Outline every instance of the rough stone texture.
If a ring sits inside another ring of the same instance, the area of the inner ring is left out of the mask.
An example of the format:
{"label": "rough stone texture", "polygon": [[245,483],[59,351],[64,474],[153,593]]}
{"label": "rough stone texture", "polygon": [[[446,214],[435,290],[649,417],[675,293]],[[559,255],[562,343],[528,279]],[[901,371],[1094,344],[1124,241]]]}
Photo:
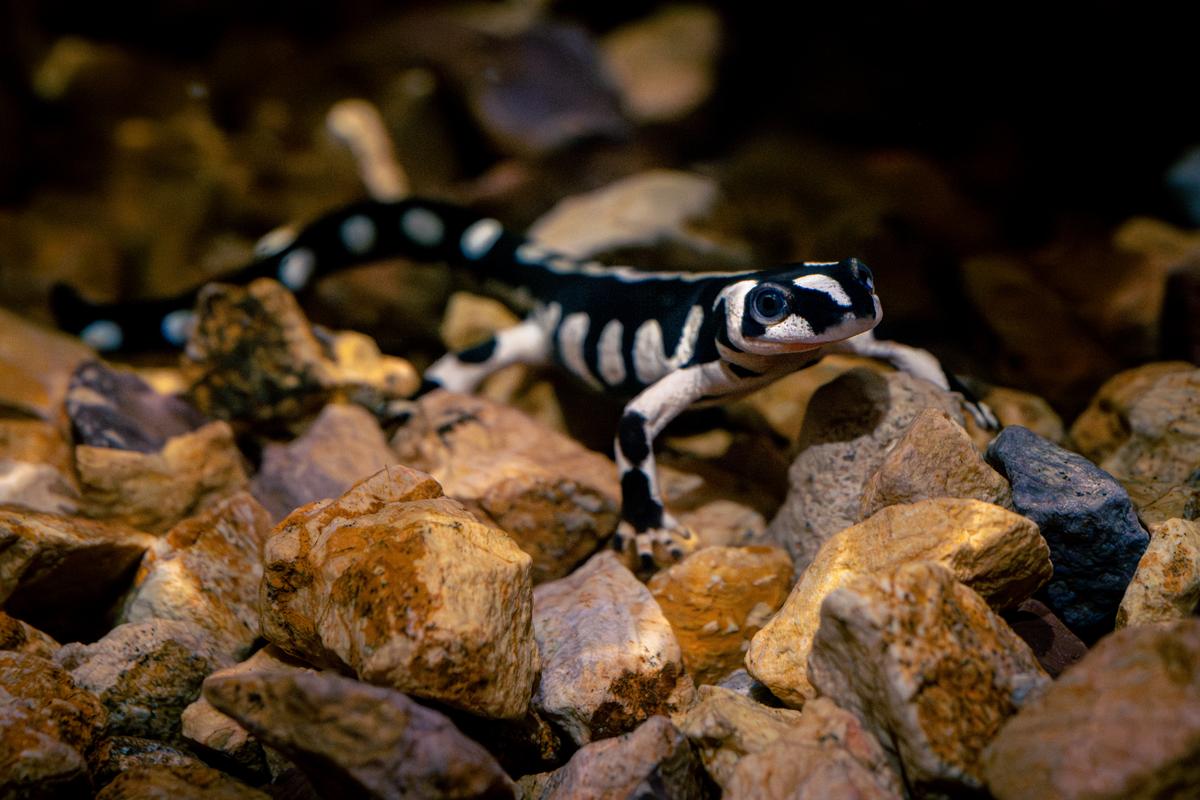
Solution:
{"label": "rough stone texture", "polygon": [[71,424],[75,444],[151,453],[159,451],[170,438],[196,430],[206,422],[205,418],[184,401],[176,397],[159,394],[137,375],[131,372],[113,369],[99,361],[86,361],[77,368],[71,378],[65,405]]}
{"label": "rough stone texture", "polygon": [[56,425],[41,420],[16,418],[2,418],[0,422],[0,459],[10,459],[14,461],[50,465],[64,472],[69,471],[72,465],[72,452],[63,431]]}
{"label": "rough stone texture", "polygon": [[504,772],[482,747],[461,734],[444,715],[416,703],[397,691],[361,683],[329,673],[293,672],[264,672],[216,675],[205,682],[204,695],[219,710],[231,716],[266,743],[284,752],[304,771],[320,795],[327,797],[435,797],[456,798],[511,797],[515,788]]}
{"label": "rough stone texture", "polygon": [[31,463],[0,458],[0,504],[20,506],[31,510],[49,513],[74,514],[79,511],[79,493],[70,475],[49,464]]}
{"label": "rough stone texture", "polygon": [[791,587],[792,565],[786,552],[776,547],[709,547],[695,552],[679,563],[654,575],[646,584],[675,633],[687,671],[697,683],[714,683],[741,666],[751,638],[782,605]]}
{"label": "rough stone texture", "polygon": [[854,715],[841,709],[828,698],[817,698],[806,706],[798,724],[786,730],[773,742],[739,760],[732,768],[724,785],[726,799],[753,800],[897,800],[904,796],[900,782],[879,742]]}
{"label": "rough stone texture", "polygon": [[78,687],[66,672],[45,659],[18,652],[0,652],[0,796],[7,798],[73,798],[87,795],[89,787],[85,754],[105,724],[105,709],[92,694]]}
{"label": "rough stone texture", "polygon": [[259,588],[262,576],[262,549],[271,529],[271,520],[266,510],[247,492],[239,492],[206,512],[179,523],[150,548],[139,567],[131,592],[126,596],[117,623],[139,622],[155,619],[171,619],[189,622],[207,631],[215,643],[233,658],[244,656],[259,635]]}
{"label": "rough stone texture", "polygon": [[83,512],[90,517],[116,520],[149,532],[161,532],[245,486],[247,482],[242,457],[236,446],[232,430],[223,422],[212,422],[192,432],[171,438],[160,451],[148,453],[82,445],[75,448],[76,465],[83,497]]}
{"label": "rough stone texture", "polygon": [[313,501],[340,496],[356,482],[375,473],[396,460],[375,417],[360,406],[336,403],[325,406],[311,426],[302,435],[286,445],[268,444],[263,451],[261,468],[251,483],[251,491],[267,509],[275,521],[279,521],[297,508]]}
{"label": "rough stone texture", "polygon": [[5,309],[0,309],[0,410],[7,410],[53,422],[58,419],[72,373],[78,364],[95,357],[94,353],[77,339],[36,325]]}
{"label": "rough stone texture", "polygon": [[542,660],[542,673],[533,701],[535,707],[579,744],[624,733],[655,714],[669,714],[684,709],[694,693],[693,684],[684,671],[680,649],[669,624],[652,595],[609,550],[598,554],[569,576],[537,587],[534,593],[534,629]]}
{"label": "rough stone texture", "polygon": [[[1050,440],[1060,444],[1066,439],[1066,433],[1062,419],[1043,398],[1027,392],[1007,387],[990,387],[981,398],[994,413],[1002,426],[1013,425],[1021,425]],[[993,434],[987,433],[989,441]]]}
{"label": "rough stone texture", "polygon": [[533,558],[535,583],[561,577],[598,548],[615,529],[619,518],[619,491],[614,464],[606,458],[541,425],[516,410],[481,398],[436,391],[421,398],[410,421],[393,436],[392,445],[400,462],[430,473],[442,486],[445,492],[480,517],[507,532]]}
{"label": "rough stone texture", "polygon": [[804,570],[813,559],[820,545],[834,534],[858,521],[863,489],[870,476],[879,468],[890,448],[924,408],[942,409],[961,425],[963,419],[957,399],[929,383],[903,373],[882,374],[868,369],[853,369],[818,389],[812,396],[799,438],[800,452],[789,469],[789,496],[768,528],[769,538],[789,549],[798,572]]}
{"label": "rough stone texture", "polygon": [[10,613],[62,639],[85,627],[113,601],[128,584],[137,563],[155,539],[151,536],[121,525],[35,512],[13,507],[0,507],[0,601]]}
{"label": "rough stone texture", "polygon": [[1003,616],[1015,633],[1028,645],[1043,668],[1052,677],[1056,677],[1087,654],[1087,646],[1059,620],[1047,606],[1032,598],[1022,602],[1017,608],[1007,611]]}
{"label": "rough stone texture", "polygon": [[1140,800],[1191,797],[1200,783],[1200,620],[1125,628],[1105,638],[1079,663],[1006,724],[984,754],[984,769],[989,790],[999,800],[1063,800],[1070,798],[1094,800]]}
{"label": "rough stone texture", "polygon": [[657,715],[649,718],[634,730],[618,737],[590,743],[579,749],[567,764],[548,778],[537,795],[538,800],[567,800],[575,798],[619,798],[668,797],[677,800],[700,800],[708,795],[703,767],[684,735],[666,717]]}
{"label": "rough stone texture", "polygon": [[61,645],[51,637],[32,626],[0,610],[0,651],[13,651],[48,659],[52,657]]}
{"label": "rough stone texture", "polygon": [[189,623],[173,620],[155,620],[121,625],[93,644],[72,643],[64,646],[55,656],[55,661],[70,672],[77,685],[96,694],[108,712],[107,734],[128,735],[171,741],[179,735],[181,711],[198,696],[201,682],[208,674],[230,663],[230,659],[212,643],[205,632]]}
{"label": "rough stone texture", "polygon": [[95,747],[88,759],[94,788],[105,786],[124,772],[141,767],[158,765],[177,766],[203,765],[198,758],[182,750],[151,739],[125,736],[107,737]]}
{"label": "rough stone texture", "polygon": [[296,510],[276,528],[264,551],[265,575],[261,591],[262,634],[281,649],[311,663],[350,671],[366,682],[384,685],[486,716],[512,718],[526,713],[539,660],[532,633],[531,560],[503,532],[480,523],[458,503],[442,496],[441,487],[426,474],[396,465],[361,481],[340,498],[317,502]]}
{"label": "rough stone texture", "polygon": [[863,522],[845,530],[828,540],[792,591],[781,610],[753,639],[745,661],[750,672],[787,703],[798,707],[814,692],[805,675],[810,646],[818,625],[822,600],[833,590],[859,575],[885,571],[907,562],[922,560],[936,561],[952,568],[957,578],[971,586],[997,608],[1013,607],[1032,593],[1050,577],[1052,570],[1048,548],[1032,521],[997,506],[970,499],[939,498],[906,505],[889,506]]}
{"label": "rough stone texture", "polygon": [[119,775],[96,795],[96,800],[269,800],[272,796],[251,787],[223,773],[202,764],[182,765],[161,764],[135,767]]}
{"label": "rough stone texture", "polygon": [[1167,487],[1182,485],[1195,476],[1200,463],[1200,368],[1184,372],[1166,372],[1129,402],[1120,417],[1129,432],[1128,437],[1099,462],[1101,467],[1122,481],[1151,481]]}
{"label": "rough stone texture", "polygon": [[979,595],[956,581],[952,571],[932,562],[916,562],[876,576],[861,576],[830,593],[824,601],[809,663],[810,678],[819,691],[858,716],[881,741],[892,744],[908,784],[918,796],[932,790],[952,791],[953,787],[982,789],[981,752],[1007,718],[1051,681],[1028,648],[989,608]]}
{"label": "rough stone texture", "polygon": [[1160,525],[1152,526],[1150,542],[1140,561],[1118,609],[1116,619],[1116,628],[1182,619],[1195,615],[1200,601],[1200,522],[1180,519],[1172,519]]}
{"label": "rough stone texture", "polygon": [[1128,494],[1114,478],[1080,456],[1069,452],[1017,425],[1004,429],[988,448],[987,460],[1011,482],[1016,510],[1037,523],[1049,546],[1055,574],[1043,591],[1043,600],[1068,627],[1089,642],[1112,628],[1118,604],[1148,543],[1148,535],[1140,525]]}
{"label": "rough stone texture", "polygon": [[983,461],[966,431],[943,412],[931,408],[921,411],[886,455],[881,465],[869,479],[863,490],[859,519],[865,519],[885,506],[938,497],[973,498],[1012,510],[1011,491],[1007,482]]}
{"label": "rough stone texture", "polygon": [[762,683],[753,677],[744,667],[729,674],[717,685],[769,707],[781,708],[785,705]]}
{"label": "rough stone texture", "polygon": [[1200,519],[1200,469],[1180,485],[1169,486],[1161,482],[1150,480],[1127,480],[1123,483],[1136,507],[1143,524],[1150,528],[1174,519],[1195,520]]}
{"label": "rough stone texture", "polygon": [[697,750],[709,774],[718,785],[726,787],[738,760],[748,754],[763,751],[800,723],[801,713],[788,709],[770,708],[731,690],[713,686],[700,686],[697,693],[697,701],[678,722],[678,726]]}

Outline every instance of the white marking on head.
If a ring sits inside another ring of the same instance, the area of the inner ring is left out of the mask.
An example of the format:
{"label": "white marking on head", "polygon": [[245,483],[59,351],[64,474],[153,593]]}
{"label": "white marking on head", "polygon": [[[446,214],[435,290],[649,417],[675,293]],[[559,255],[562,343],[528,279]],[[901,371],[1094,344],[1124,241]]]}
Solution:
{"label": "white marking on head", "polygon": [[434,247],[442,243],[445,233],[445,228],[441,219],[431,210],[423,208],[413,208],[404,213],[400,221],[402,231],[408,238],[419,245],[426,247]]}
{"label": "white marking on head", "polygon": [[307,248],[299,248],[289,253],[281,260],[278,270],[278,275],[280,282],[293,291],[298,291],[304,288],[312,277],[316,267],[316,258],[313,252]]}
{"label": "white marking on head", "polygon": [[165,315],[162,320],[160,327],[163,337],[171,344],[177,346],[183,346],[190,335],[195,321],[195,313],[188,309],[178,309]]}
{"label": "white marking on head", "polygon": [[829,276],[820,274],[800,276],[794,279],[793,284],[799,287],[822,292],[830,296],[832,300],[840,306],[848,308],[852,306],[852,301],[839,281]]}
{"label": "white marking on head", "polygon": [[462,253],[467,259],[477,260],[487,255],[492,249],[503,233],[503,228],[497,220],[489,218],[485,218],[477,221],[468,227],[461,236],[460,247]]}
{"label": "white marking on head", "polygon": [[79,334],[81,340],[86,344],[96,350],[101,352],[119,349],[123,343],[123,331],[118,324],[110,320],[97,320],[86,326]]}
{"label": "white marking on head", "polygon": [[347,250],[357,255],[365,254],[374,246],[377,234],[374,222],[369,218],[363,215],[355,215],[346,219],[340,227],[340,237]]}
{"label": "white marking on head", "polygon": [[600,383],[591,372],[587,364],[584,352],[584,343],[590,323],[588,315],[582,311],[566,315],[558,331],[559,353],[563,363],[570,371],[596,389],[603,388]]}
{"label": "white marking on head", "polygon": [[626,375],[625,360],[622,352],[623,336],[623,325],[619,320],[613,319],[606,324],[601,333],[598,343],[598,350],[599,372],[604,381],[611,386],[620,385],[625,379]]}

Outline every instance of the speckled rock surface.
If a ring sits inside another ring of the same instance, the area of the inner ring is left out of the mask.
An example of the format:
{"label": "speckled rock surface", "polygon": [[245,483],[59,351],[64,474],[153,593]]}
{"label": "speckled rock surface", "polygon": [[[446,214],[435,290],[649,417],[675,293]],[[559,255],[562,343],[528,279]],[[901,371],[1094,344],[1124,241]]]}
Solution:
{"label": "speckled rock surface", "polygon": [[0,611],[0,651],[13,651],[48,659],[52,657],[61,645],[51,637],[32,626],[11,616],[4,611]]}
{"label": "speckled rock surface", "polygon": [[675,633],[687,671],[697,683],[714,683],[742,665],[750,640],[783,603],[791,587],[792,565],[786,552],[776,547],[709,547],[697,551],[680,562],[653,575],[646,584]]}
{"label": "speckled rock surface", "polygon": [[76,466],[83,498],[82,509],[86,516],[119,521],[149,532],[164,532],[175,524],[240,489],[248,483],[242,457],[236,446],[232,430],[223,422],[211,422],[192,432],[173,437],[157,452],[149,453],[81,445],[75,448]]}
{"label": "speckled rock surface", "polygon": [[98,697],[108,712],[107,734],[130,735],[172,741],[178,737],[180,730],[180,714],[198,695],[202,680],[212,672],[230,664],[231,660],[211,641],[206,632],[188,623],[174,620],[154,620],[118,626],[97,642],[90,644],[73,643],[64,646],[55,656],[55,661],[70,673],[75,682]]}
{"label": "speckled rock surface", "polygon": [[98,789],[104,787],[122,773],[141,767],[162,765],[167,766],[204,766],[198,758],[177,747],[173,747],[154,740],[127,736],[112,736],[104,739],[94,748],[88,759],[94,787]]}
{"label": "speckled rock surface", "polygon": [[818,625],[822,600],[833,590],[859,575],[883,571],[910,561],[931,560],[948,565],[959,579],[976,589],[998,608],[1014,606],[1048,580],[1052,570],[1048,548],[1032,521],[1001,508],[975,500],[942,498],[888,507],[865,521],[840,532],[824,545],[792,591],[781,610],[753,639],[745,661],[750,672],[784,701],[799,708],[814,692],[806,677],[809,649]]}
{"label": "speckled rock surface", "polygon": [[75,444],[151,453],[159,451],[170,438],[199,429],[207,420],[182,399],[157,393],[135,373],[111,368],[102,362],[88,361],[80,365],[71,377],[65,407],[70,420]]}
{"label": "speckled rock surface", "polygon": [[135,767],[119,775],[96,795],[97,800],[267,800],[272,797],[204,764],[180,765],[161,764]]}
{"label": "speckled rock surface", "polygon": [[399,692],[362,683],[329,673],[297,672],[254,672],[214,676],[205,682],[204,693],[210,703],[252,731],[261,740],[285,753],[304,771],[322,797],[513,797],[512,782],[482,747],[461,734],[444,715],[420,705]]}
{"label": "speckled rock surface", "polygon": [[0,504],[20,506],[35,511],[72,515],[79,512],[79,492],[72,477],[67,473],[49,464],[23,462],[0,457]]}
{"label": "speckled rock surface", "polygon": [[1082,457],[1065,450],[1019,426],[1006,428],[989,446],[986,459],[1011,482],[1016,510],[1036,522],[1049,545],[1055,573],[1041,597],[1063,622],[1086,641],[1093,640],[1112,627],[1116,610],[1150,537],[1140,524],[1128,495],[1118,482],[1111,476]]}
{"label": "speckled rock surface", "polygon": [[762,751],[776,742],[790,730],[800,724],[801,713],[790,709],[771,708],[728,689],[715,686],[699,686],[696,703],[678,721],[678,727],[689,739],[701,758],[708,773],[719,786],[727,787],[737,761],[748,754]]}
{"label": "speckled rock surface", "polygon": [[76,338],[36,325],[6,309],[0,309],[0,408],[17,412],[17,416],[27,415],[53,422],[59,415],[71,375],[78,364],[95,357],[94,353]]}
{"label": "speckled rock surface", "polygon": [[1127,437],[1099,462],[1101,467],[1122,481],[1136,480],[1151,481],[1167,486],[1179,486],[1194,475],[1200,462],[1200,368],[1188,371],[1166,372],[1129,402],[1120,419],[1129,432]]}
{"label": "speckled rock surface", "polygon": [[888,452],[877,470],[870,476],[863,490],[859,519],[865,519],[885,506],[937,497],[973,498],[1012,510],[1011,491],[1007,482],[981,458],[966,430],[941,411],[931,408],[922,410]]}
{"label": "speckled rock surface", "polygon": [[891,744],[909,784],[918,796],[930,791],[978,790],[983,787],[981,751],[1011,715],[1050,682],[1027,646],[989,608],[979,595],[956,581],[953,572],[938,564],[918,561],[875,576],[861,576],[830,593],[822,604],[821,619],[809,663],[810,678],[819,691],[858,716],[879,739]]}
{"label": "speckled rock surface", "polygon": [[502,532],[479,522],[457,502],[441,496],[441,488],[428,474],[394,465],[358,483],[340,498],[303,506],[278,525],[265,547],[261,602],[263,635],[283,650],[311,663],[354,672],[360,679],[435,700],[485,716],[511,718],[526,712],[538,663],[531,622],[532,594],[530,559]]}
{"label": "speckled rock surface", "polygon": [[988,788],[998,800],[1065,800],[1069,798],[1096,800],[1141,800],[1191,796],[1200,782],[1200,620],[1190,619],[1169,624],[1129,627],[1104,638],[1080,663],[1060,677],[1044,694],[1011,719],[985,753],[984,766]]}
{"label": "speckled rock surface", "polygon": [[125,597],[117,623],[148,621],[152,619],[173,619],[189,622],[207,631],[213,640],[233,658],[243,657],[259,635],[259,586],[262,575],[262,549],[271,528],[271,521],[267,512],[248,492],[239,492],[206,512],[181,522],[154,543],[141,562],[131,592]]}
{"label": "speckled rock surface", "polygon": [[1194,615],[1200,602],[1200,522],[1180,519],[1171,519],[1164,523],[1151,526],[1150,542],[1140,561],[1118,609],[1116,619],[1116,628],[1183,619]]}
{"label": "speckled rock surface", "polygon": [[542,659],[542,675],[533,699],[535,707],[565,731],[578,745],[624,733],[655,714],[670,714],[685,708],[694,693],[693,683],[684,671],[680,649],[670,626],[652,595],[612,553],[607,551],[596,555],[570,576],[538,586],[534,593],[534,629]]}

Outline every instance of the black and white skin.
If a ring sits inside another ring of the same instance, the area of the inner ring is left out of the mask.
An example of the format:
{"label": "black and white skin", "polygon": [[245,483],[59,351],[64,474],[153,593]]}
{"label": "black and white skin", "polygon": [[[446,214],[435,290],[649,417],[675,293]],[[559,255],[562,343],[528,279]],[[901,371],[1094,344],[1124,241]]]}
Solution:
{"label": "black and white skin", "polygon": [[[952,382],[935,357],[922,350],[872,337],[882,313],[870,270],[857,259],[826,263],[797,263],[773,269],[732,273],[655,272],[570,260],[504,230],[500,223],[447,203],[411,198],[394,202],[365,201],[328,214],[285,241],[264,240],[257,261],[222,280],[242,283],[258,277],[273,277],[294,291],[302,291],[326,273],[359,263],[399,256],[464,266],[515,290],[516,302],[527,314],[523,322],[472,348],[440,358],[425,373],[422,391],[438,388],[470,393],[491,373],[510,364],[557,364],[594,389],[628,399],[618,426],[614,447],[622,491],[622,518],[613,546],[625,553],[631,543],[643,569],[679,559],[696,547],[696,538],[663,508],[652,444],[667,423],[689,407],[720,402],[752,391],[837,351],[877,357],[948,390]],[[196,292],[155,301],[106,305],[89,304],[70,289],[59,288],[53,300],[58,323],[101,352],[180,346],[186,341]],[[984,406],[969,406],[988,428],[995,424]]]}

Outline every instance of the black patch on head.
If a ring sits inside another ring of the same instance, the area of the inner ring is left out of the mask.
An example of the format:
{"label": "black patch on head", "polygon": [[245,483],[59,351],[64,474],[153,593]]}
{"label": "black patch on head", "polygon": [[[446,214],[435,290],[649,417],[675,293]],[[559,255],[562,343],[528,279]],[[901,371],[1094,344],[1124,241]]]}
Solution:
{"label": "black patch on head", "polygon": [[726,363],[731,371],[740,378],[748,378],[761,377],[762,373],[737,364],[732,362],[727,361]]}
{"label": "black patch on head", "polygon": [[748,309],[744,309],[741,324],[741,333],[744,339],[758,338],[764,335],[766,331],[766,327],[753,318]]}
{"label": "black patch on head", "polygon": [[640,532],[660,527],[663,519],[663,506],[651,496],[649,476],[640,469],[633,469],[621,475],[622,497],[622,518],[633,526],[634,530]]}
{"label": "black patch on head", "polygon": [[617,438],[621,452],[630,463],[636,466],[646,459],[651,450],[645,427],[646,419],[643,415],[637,412],[630,411],[625,413],[620,419]]}
{"label": "black patch on head", "polygon": [[792,305],[794,313],[808,321],[814,333],[818,335],[844,321],[847,313],[851,313],[852,309],[839,305],[824,291],[800,287],[794,287]]}
{"label": "black patch on head", "polygon": [[492,337],[487,340],[455,354],[456,359],[464,363],[475,364],[484,363],[491,359],[495,352],[497,345],[497,337]]}

